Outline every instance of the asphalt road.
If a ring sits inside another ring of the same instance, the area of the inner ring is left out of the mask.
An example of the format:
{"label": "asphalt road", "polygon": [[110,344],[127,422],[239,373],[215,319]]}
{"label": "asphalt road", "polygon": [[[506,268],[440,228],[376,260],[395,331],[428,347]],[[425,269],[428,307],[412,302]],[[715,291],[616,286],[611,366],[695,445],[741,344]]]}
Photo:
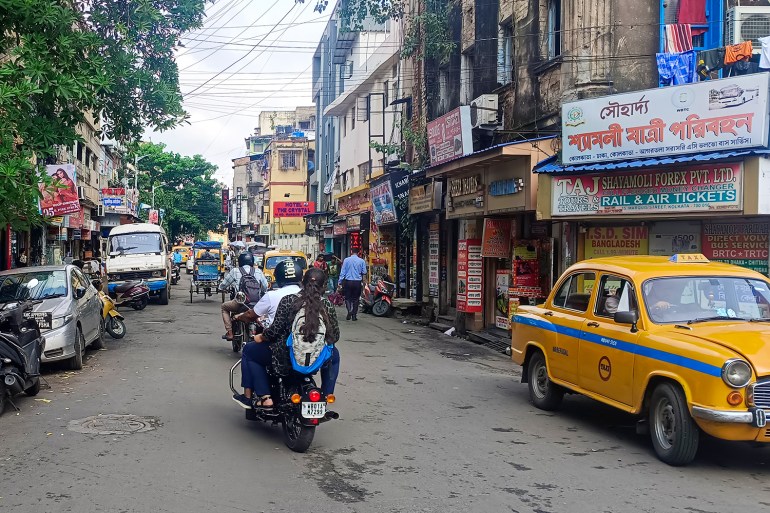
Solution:
{"label": "asphalt road", "polygon": [[[483,347],[400,321],[360,315],[358,323],[342,321],[342,369],[337,391],[340,420],[320,425],[308,454],[294,454],[283,445],[280,428],[246,421],[242,410],[231,401],[227,382],[228,370],[238,358],[220,337],[219,299],[197,296],[191,305],[185,275],[168,307],[151,304],[143,313],[124,309],[129,333],[123,341],[108,340],[106,351],[90,351],[84,370],[76,373],[48,367],[45,380],[51,385],[36,398],[18,397],[19,413],[8,411],[0,419],[0,512],[258,512],[262,511],[373,512],[722,512],[770,510],[770,450],[706,439],[697,460],[687,468],[671,468],[655,459],[647,437],[635,435],[634,420],[584,398],[568,397],[559,414],[544,413],[531,407],[517,370],[507,358]],[[129,434],[84,434],[82,419],[98,416],[89,426],[117,427],[98,419],[109,414],[146,416],[146,431]]]}

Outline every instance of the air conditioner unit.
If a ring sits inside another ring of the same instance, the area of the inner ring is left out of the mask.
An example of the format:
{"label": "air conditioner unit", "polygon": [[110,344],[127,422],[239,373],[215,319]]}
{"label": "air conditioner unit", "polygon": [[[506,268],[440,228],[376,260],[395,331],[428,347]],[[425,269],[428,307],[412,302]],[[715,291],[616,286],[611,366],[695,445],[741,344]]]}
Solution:
{"label": "air conditioner unit", "polygon": [[86,199],[85,190],[86,189],[82,186],[78,186],[77,188],[78,198],[82,200],[82,199]]}
{"label": "air conditioner unit", "polygon": [[498,95],[494,94],[484,94],[472,101],[470,107],[471,126],[474,128],[496,126],[498,125]]}
{"label": "air conditioner unit", "polygon": [[97,208],[97,217],[103,217],[105,214],[104,205],[98,205]]}
{"label": "air conditioner unit", "polygon": [[761,51],[761,44],[758,39],[766,36],[770,36],[770,7],[766,6],[742,6],[738,7],[734,7],[728,11],[726,19],[726,27],[725,44],[737,44],[751,40],[755,54]]}

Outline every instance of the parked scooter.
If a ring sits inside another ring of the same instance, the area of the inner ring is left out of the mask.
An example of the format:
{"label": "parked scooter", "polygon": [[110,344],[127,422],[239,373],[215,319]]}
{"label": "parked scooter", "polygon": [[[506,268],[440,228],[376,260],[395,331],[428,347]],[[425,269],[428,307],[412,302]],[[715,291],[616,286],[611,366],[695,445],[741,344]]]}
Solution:
{"label": "parked scooter", "polygon": [[117,309],[113,301],[102,289],[101,280],[93,280],[92,282],[95,288],[98,290],[100,299],[102,303],[102,320],[106,332],[114,339],[122,339],[126,333],[126,329],[124,321],[124,317]]}
{"label": "parked scooter", "polygon": [[395,289],[395,284],[385,279],[390,277],[386,277],[377,279],[363,287],[360,302],[361,310],[365,313],[370,312],[379,317],[383,317],[389,315],[392,307],[392,300]]}
{"label": "parked scooter", "polygon": [[140,280],[136,281],[128,281],[114,288],[114,306],[119,306],[126,305],[131,307],[136,310],[143,310],[147,305],[149,301],[149,294],[150,290],[145,280]]}
{"label": "parked scooter", "polygon": [[[40,358],[45,348],[45,341],[35,320],[26,316],[26,312],[31,312],[34,303],[22,301],[20,302],[9,302],[0,306],[0,416],[4,411],[6,402],[11,402],[12,397],[24,391],[28,396],[34,396],[38,394],[40,389]],[[26,286],[31,289],[38,285],[38,279],[32,279]]]}
{"label": "parked scooter", "polygon": [[176,285],[179,282],[180,278],[180,268],[179,264],[174,264],[171,270],[170,281],[172,285]]}

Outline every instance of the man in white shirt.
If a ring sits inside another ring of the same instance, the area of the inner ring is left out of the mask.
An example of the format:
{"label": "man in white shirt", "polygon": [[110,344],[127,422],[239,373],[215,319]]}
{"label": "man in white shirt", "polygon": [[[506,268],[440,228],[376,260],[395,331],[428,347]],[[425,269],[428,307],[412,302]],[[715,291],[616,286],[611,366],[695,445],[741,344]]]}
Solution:
{"label": "man in white shirt", "polygon": [[246,322],[254,321],[254,316],[263,319],[260,321],[265,329],[272,324],[279,304],[282,298],[294,294],[298,294],[301,290],[299,286],[303,273],[302,269],[295,267],[294,262],[289,259],[280,263],[276,267],[274,273],[274,286],[277,287],[267,292],[254,307],[251,312],[250,311],[235,317]]}

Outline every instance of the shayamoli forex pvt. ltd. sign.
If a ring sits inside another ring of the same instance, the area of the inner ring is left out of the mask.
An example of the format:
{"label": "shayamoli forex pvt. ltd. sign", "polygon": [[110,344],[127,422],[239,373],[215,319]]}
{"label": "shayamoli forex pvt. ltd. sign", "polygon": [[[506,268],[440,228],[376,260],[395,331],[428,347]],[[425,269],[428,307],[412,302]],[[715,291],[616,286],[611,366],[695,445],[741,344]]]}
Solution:
{"label": "shayamoli forex pvt. ltd. sign", "polygon": [[576,176],[554,176],[552,182],[552,215],[557,216],[630,214],[717,211],[740,211],[742,207],[742,167],[740,163],[724,163],[688,167]]}
{"label": "shayamoli forex pvt. ltd. sign", "polygon": [[770,88],[770,74],[765,73],[627,93],[563,104],[562,110],[563,164],[574,164],[692,153],[707,151],[765,146],[768,141],[768,96]]}

